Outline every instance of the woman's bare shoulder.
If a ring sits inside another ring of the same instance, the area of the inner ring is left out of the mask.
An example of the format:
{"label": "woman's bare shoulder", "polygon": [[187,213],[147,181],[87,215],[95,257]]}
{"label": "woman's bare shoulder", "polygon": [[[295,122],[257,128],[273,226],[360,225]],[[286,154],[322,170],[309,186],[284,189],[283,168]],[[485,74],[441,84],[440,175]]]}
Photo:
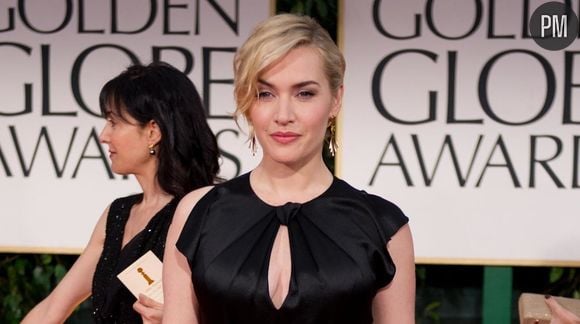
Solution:
{"label": "woman's bare shoulder", "polygon": [[212,186],[207,186],[199,188],[190,192],[181,199],[177,207],[176,211],[176,215],[181,215],[185,216],[189,214],[193,208],[210,190],[214,188],[213,184]]}

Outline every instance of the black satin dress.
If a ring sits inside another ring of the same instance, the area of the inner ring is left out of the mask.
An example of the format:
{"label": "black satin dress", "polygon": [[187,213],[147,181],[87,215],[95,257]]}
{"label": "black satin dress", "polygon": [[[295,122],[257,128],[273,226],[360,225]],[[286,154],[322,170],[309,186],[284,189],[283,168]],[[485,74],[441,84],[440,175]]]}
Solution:
{"label": "black satin dress", "polygon": [[141,316],[131,308],[136,299],[131,293],[120,281],[116,276],[150,249],[162,261],[167,233],[178,201],[174,199],[161,209],[149,222],[144,229],[131,240],[121,249],[125,226],[129,217],[132,206],[142,200],[142,194],[117,199],[110,205],[106,226],[106,234],[103,251],[97,265],[93,279],[92,297],[93,307],[93,317],[96,323],[142,323]]}
{"label": "black satin dress", "polygon": [[[288,203],[282,206],[271,206],[259,199],[250,187],[249,173],[214,187],[194,206],[177,243],[177,247],[187,258],[192,271],[192,280],[199,303],[200,320],[202,324],[250,323],[255,324],[295,323],[306,324],[372,323],[372,300],[379,289],[392,281],[396,268],[386,248],[387,241],[409,220],[397,206],[379,197],[355,189],[337,177],[323,194],[306,203]],[[292,265],[289,292],[279,310],[275,308],[270,298],[268,284],[268,267],[272,246],[280,225],[287,225]]]}

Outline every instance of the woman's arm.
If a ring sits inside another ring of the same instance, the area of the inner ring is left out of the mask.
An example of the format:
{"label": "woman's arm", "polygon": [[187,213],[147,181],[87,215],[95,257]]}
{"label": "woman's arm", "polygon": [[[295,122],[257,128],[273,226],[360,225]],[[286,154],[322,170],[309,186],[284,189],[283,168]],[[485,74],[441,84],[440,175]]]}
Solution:
{"label": "woman's arm", "polygon": [[373,301],[373,313],[374,323],[399,323],[404,324],[411,323],[415,323],[415,269],[413,243],[412,237],[409,225],[407,224],[400,229],[391,239],[387,245],[387,248],[396,266],[396,273],[391,283],[385,287],[379,290]]}
{"label": "woman's arm", "polygon": [[191,211],[195,205],[212,187],[205,187],[194,191],[185,196],[180,202],[177,208],[168,232],[164,254],[163,275],[164,305],[163,323],[198,323],[197,312],[198,305],[191,277],[191,271],[186,257],[177,250],[176,243],[187,220]]}
{"label": "woman's arm", "polygon": [[106,220],[108,212],[108,208],[103,212],[94,229],[88,244],[82,253],[61,281],[51,293],[31,310],[22,321],[23,324],[32,323],[63,323],[77,306],[79,304],[91,295],[93,276],[103,248],[105,233]]}

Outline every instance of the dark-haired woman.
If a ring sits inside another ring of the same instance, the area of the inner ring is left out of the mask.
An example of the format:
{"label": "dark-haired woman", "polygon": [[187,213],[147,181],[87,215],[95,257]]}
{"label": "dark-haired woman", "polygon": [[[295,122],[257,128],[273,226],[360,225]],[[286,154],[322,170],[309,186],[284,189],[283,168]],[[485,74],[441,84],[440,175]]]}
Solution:
{"label": "dark-haired woman", "polygon": [[115,173],[125,175],[134,175],[142,189],[142,193],[117,199],[108,206],[98,221],[87,246],[70,270],[54,290],[26,316],[23,323],[62,323],[71,313],[77,305],[92,295],[94,320],[98,323],[153,323],[162,321],[163,305],[143,295],[137,300],[116,276],[150,249],[162,261],[167,231],[179,199],[190,191],[213,183],[219,170],[217,142],[207,123],[199,94],[193,84],[187,76],[170,65],[162,63],[153,63],[147,66],[138,65],[132,66],[105,84],[99,98],[101,110],[107,121],[100,135],[101,142],[108,145],[112,168]]}

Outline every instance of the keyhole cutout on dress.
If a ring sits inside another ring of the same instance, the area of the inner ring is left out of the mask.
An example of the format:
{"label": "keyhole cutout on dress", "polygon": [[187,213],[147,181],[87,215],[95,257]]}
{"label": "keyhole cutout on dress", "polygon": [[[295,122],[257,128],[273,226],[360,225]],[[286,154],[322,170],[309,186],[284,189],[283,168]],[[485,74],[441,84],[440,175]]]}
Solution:
{"label": "keyhole cutout on dress", "polygon": [[279,228],[272,247],[269,264],[268,273],[268,283],[269,293],[272,303],[276,309],[280,309],[288,295],[291,274],[292,264],[288,231],[287,226],[281,225]]}

